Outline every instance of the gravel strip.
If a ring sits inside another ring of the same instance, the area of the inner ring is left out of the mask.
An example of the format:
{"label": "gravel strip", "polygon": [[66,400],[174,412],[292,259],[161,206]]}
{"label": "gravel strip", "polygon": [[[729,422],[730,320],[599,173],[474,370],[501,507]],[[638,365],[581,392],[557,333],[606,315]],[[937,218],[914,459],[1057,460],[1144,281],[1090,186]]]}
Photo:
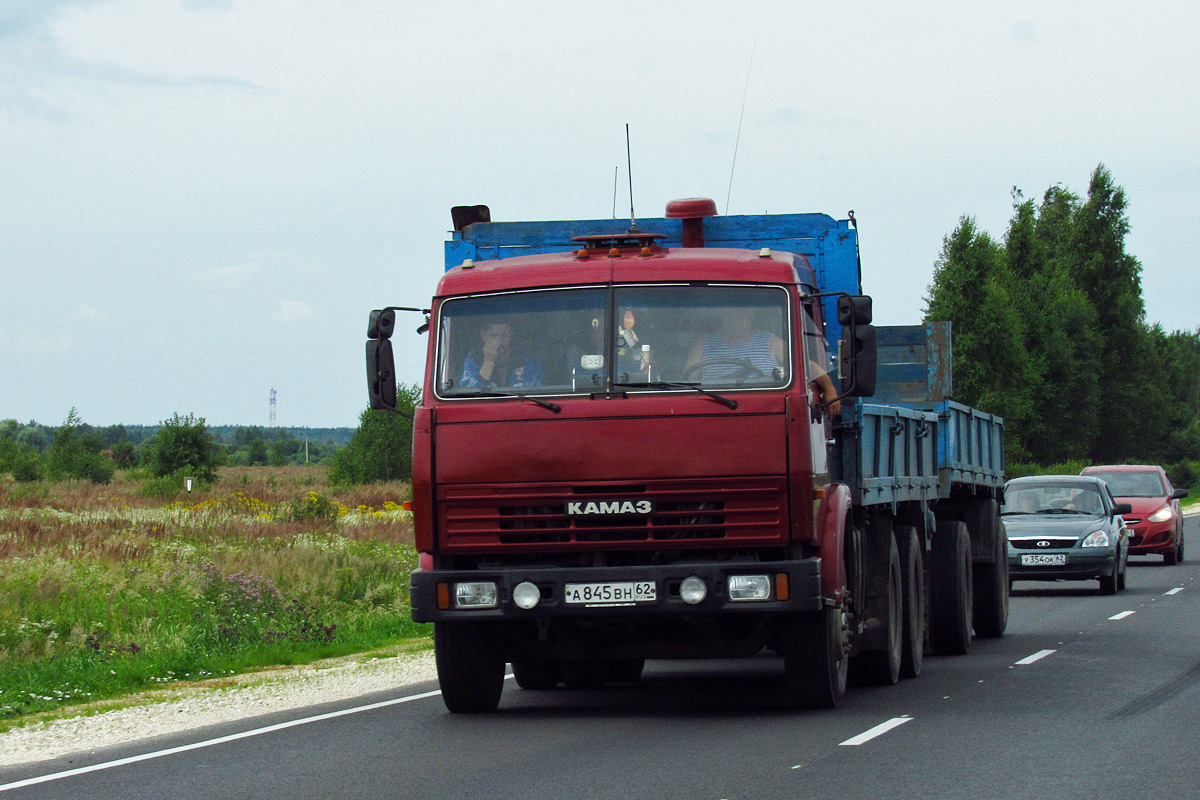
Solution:
{"label": "gravel strip", "polygon": [[341,660],[322,665],[282,668],[179,689],[168,688],[143,695],[145,704],[83,716],[34,723],[0,734],[0,767],[45,760],[229,721],[361,696],[437,679],[432,649],[419,652],[362,661]]}

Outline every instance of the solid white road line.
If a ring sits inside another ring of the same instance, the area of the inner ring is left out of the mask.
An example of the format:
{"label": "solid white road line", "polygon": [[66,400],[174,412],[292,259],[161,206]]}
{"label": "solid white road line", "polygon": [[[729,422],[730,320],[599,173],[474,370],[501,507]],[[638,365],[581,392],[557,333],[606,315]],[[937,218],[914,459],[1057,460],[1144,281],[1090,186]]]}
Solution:
{"label": "solid white road line", "polygon": [[1053,649],[1044,649],[1016,662],[1015,665],[1029,665],[1049,655],[1050,655],[1057,651]]}
{"label": "solid white road line", "polygon": [[1118,620],[1123,619],[1134,614],[1136,612],[1132,610],[1127,610],[1114,615],[1107,618],[1110,620]]}
{"label": "solid white road line", "polygon": [[139,762],[212,746],[282,730],[293,727],[433,697],[441,694],[440,690],[423,693],[299,719],[190,744],[102,763],[22,780],[0,786],[0,792],[25,787],[92,772],[104,770]]}
{"label": "solid white road line", "polygon": [[858,746],[879,736],[909,721],[913,718],[906,716],[891,719],[864,732],[845,741],[841,742],[839,746]]}
{"label": "solid white road line", "polygon": [[1174,595],[1182,591],[1183,591],[1183,587],[1176,587],[1164,593],[1164,596]]}

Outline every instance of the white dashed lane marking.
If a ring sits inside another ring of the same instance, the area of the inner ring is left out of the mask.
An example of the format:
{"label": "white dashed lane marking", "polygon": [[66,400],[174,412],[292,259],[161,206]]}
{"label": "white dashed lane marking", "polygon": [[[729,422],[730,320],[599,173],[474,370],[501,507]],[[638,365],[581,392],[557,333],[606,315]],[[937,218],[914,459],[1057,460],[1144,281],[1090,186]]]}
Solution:
{"label": "white dashed lane marking", "polygon": [[899,726],[911,720],[913,717],[905,716],[891,719],[866,731],[840,743],[840,746],[858,746],[886,733]]}
{"label": "white dashed lane marking", "polygon": [[1164,593],[1164,596],[1174,595],[1182,591],[1183,591],[1183,587],[1176,587]]}
{"label": "white dashed lane marking", "polygon": [[1131,610],[1127,610],[1109,617],[1108,620],[1120,620],[1132,615],[1137,612]]}
{"label": "white dashed lane marking", "polygon": [[1014,663],[1017,665],[1029,665],[1049,655],[1053,654],[1057,650],[1049,649],[1044,649]]}

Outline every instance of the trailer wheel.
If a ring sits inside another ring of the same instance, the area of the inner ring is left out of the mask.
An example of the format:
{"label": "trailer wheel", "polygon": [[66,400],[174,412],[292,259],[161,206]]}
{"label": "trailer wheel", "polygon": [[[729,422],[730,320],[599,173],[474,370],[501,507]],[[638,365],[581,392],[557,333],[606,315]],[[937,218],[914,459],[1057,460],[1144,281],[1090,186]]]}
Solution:
{"label": "trailer wheel", "polygon": [[817,709],[836,708],[845,696],[849,660],[846,651],[842,607],[826,607],[820,611],[801,613],[794,616],[783,632],[782,645],[788,704],[802,708]]}
{"label": "trailer wheel", "polygon": [[437,622],[434,627],[435,659],[442,696],[447,709],[454,713],[494,711],[498,706],[503,687],[505,662],[499,652],[489,641],[486,635],[486,626],[476,622]]}
{"label": "trailer wheel", "polygon": [[998,505],[993,498],[975,505],[977,532],[982,532],[985,527],[990,527],[994,533],[987,537],[992,540],[995,562],[974,564],[974,613],[973,620],[975,632],[979,637],[992,638],[1002,636],[1006,628],[1009,607],[1007,538],[1004,527],[998,516]]}
{"label": "trailer wheel", "polygon": [[561,672],[558,662],[551,660],[538,660],[528,657],[518,657],[512,663],[513,673],[515,681],[520,688],[527,690],[546,690],[555,688],[561,679]]}
{"label": "trailer wheel", "polygon": [[925,581],[923,560],[920,549],[920,541],[916,529],[911,526],[900,526],[895,529],[903,588],[903,647],[901,657],[901,677],[916,678],[922,670],[925,641]]}
{"label": "trailer wheel", "polygon": [[930,595],[930,640],[933,653],[941,655],[961,655],[967,653],[971,642],[973,609],[972,562],[969,533],[965,523],[958,521],[942,521],[937,523],[931,556]]}
{"label": "trailer wheel", "polygon": [[895,538],[889,535],[889,561],[885,613],[885,650],[867,650],[860,653],[852,660],[851,669],[855,682],[869,685],[886,686],[895,684],[899,680],[904,643],[903,639],[904,625],[902,614],[904,603],[903,599],[901,562]]}

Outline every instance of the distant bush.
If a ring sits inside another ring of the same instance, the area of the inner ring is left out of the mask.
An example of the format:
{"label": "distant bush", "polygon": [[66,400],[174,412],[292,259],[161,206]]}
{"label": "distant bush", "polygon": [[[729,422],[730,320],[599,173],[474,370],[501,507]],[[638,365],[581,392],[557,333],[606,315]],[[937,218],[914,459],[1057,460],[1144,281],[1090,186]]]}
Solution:
{"label": "distant bush", "polygon": [[0,432],[0,474],[7,472],[11,473],[17,482],[31,482],[41,480],[43,473],[43,467],[41,459],[36,449],[29,445],[20,443],[6,435]]}
{"label": "distant bush", "polygon": [[100,484],[110,483],[116,471],[116,464],[103,452],[104,440],[94,431],[84,432],[82,421],[75,408],[71,408],[65,423],[56,429],[46,458],[45,473],[51,480],[81,479]]}
{"label": "distant bush", "polygon": [[1076,459],[1044,466],[1030,463],[1010,463],[1006,465],[1005,473],[1007,479],[1037,475],[1077,475],[1085,468],[1091,464],[1088,460]]}
{"label": "distant bush", "polygon": [[151,440],[148,447],[150,468],[153,475],[160,478],[180,473],[185,473],[207,483],[213,483],[216,479],[216,469],[220,464],[221,453],[207,427],[204,417],[197,417],[190,413],[184,417],[177,413],[169,419],[163,421],[162,426]]}
{"label": "distant bush", "polygon": [[314,491],[309,491],[291,503],[291,516],[294,521],[315,520],[335,520],[339,513],[337,504],[324,495]]}
{"label": "distant bush", "polygon": [[[336,485],[359,484],[411,479],[412,419],[390,411],[380,411],[367,409],[360,417],[360,425],[349,443],[334,455],[328,474],[330,483]],[[398,386],[398,409],[410,415],[420,398],[420,386]]]}

